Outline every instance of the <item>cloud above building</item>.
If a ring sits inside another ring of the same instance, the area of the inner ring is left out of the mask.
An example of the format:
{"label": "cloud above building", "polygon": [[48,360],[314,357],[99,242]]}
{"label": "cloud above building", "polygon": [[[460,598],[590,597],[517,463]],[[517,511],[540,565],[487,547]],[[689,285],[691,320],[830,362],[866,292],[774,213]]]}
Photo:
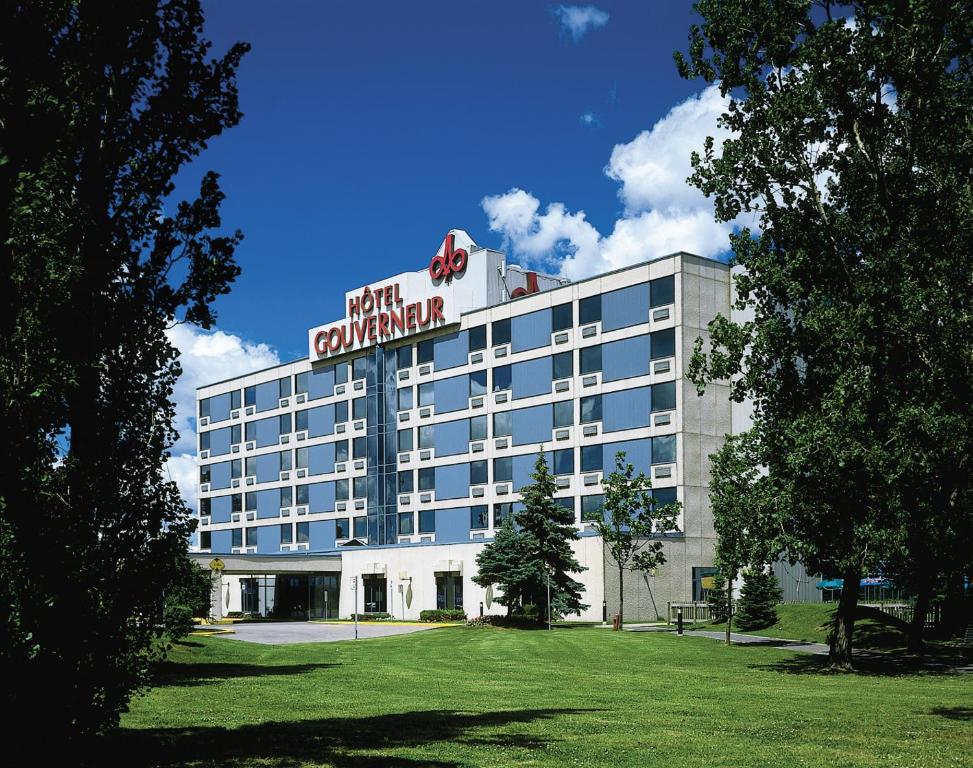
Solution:
{"label": "cloud above building", "polygon": [[575,43],[580,42],[585,35],[590,31],[604,27],[608,22],[610,17],[608,13],[592,5],[578,6],[571,6],[561,5],[553,11],[561,24],[562,32],[571,36]]}
{"label": "cloud above building", "polygon": [[180,351],[179,361],[183,371],[174,388],[173,397],[176,406],[175,425],[180,437],[172,448],[167,467],[171,479],[177,483],[186,503],[195,507],[197,481],[195,459],[197,444],[196,419],[196,387],[280,364],[278,353],[266,344],[252,342],[219,330],[207,331],[188,325],[178,325],[167,333],[170,342]]}
{"label": "cloud above building", "polygon": [[711,86],[674,107],[649,129],[641,132],[631,141],[614,146],[604,173],[619,184],[618,195],[624,210],[607,235],[598,231],[582,210],[572,212],[564,202],[552,202],[543,207],[540,201],[528,191],[515,187],[504,193],[484,197],[481,203],[492,231],[502,234],[507,252],[526,263],[553,269],[574,280],[683,250],[714,259],[729,251],[729,237],[735,225],[754,222],[715,222],[712,201],[685,181],[691,174],[691,152],[701,151],[706,137],[713,136],[717,150],[731,134],[716,124],[719,116],[726,110],[729,100],[720,95],[718,86]]}

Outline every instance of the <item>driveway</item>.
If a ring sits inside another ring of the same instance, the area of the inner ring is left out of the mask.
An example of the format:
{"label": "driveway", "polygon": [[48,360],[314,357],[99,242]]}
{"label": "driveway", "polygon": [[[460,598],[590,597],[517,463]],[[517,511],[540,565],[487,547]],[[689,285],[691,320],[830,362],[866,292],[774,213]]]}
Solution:
{"label": "driveway", "polygon": [[[275,622],[265,623],[240,623],[232,625],[232,633],[215,635],[227,639],[273,645],[324,642],[334,642],[355,639],[354,625],[349,623]],[[407,624],[402,625],[362,622],[358,624],[358,638],[363,639],[402,635],[434,628],[437,625]],[[200,627],[200,629],[211,629],[214,627]]]}

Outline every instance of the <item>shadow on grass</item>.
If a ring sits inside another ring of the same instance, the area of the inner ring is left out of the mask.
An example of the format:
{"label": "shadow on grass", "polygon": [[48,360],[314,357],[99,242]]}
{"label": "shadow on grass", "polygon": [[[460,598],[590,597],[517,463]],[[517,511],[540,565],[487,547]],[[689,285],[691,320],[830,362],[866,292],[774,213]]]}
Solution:
{"label": "shadow on grass", "polygon": [[[922,657],[886,652],[872,652],[865,650],[855,650],[853,654],[853,675],[891,677],[919,675],[950,675],[963,672],[964,661],[960,658],[952,656],[930,656]],[[847,674],[831,671],[827,656],[803,654],[797,654],[769,663],[754,664],[748,665],[750,669],[801,675],[824,675]]]}
{"label": "shadow on grass", "polygon": [[966,707],[959,706],[955,707],[936,707],[930,710],[930,714],[937,715],[951,720],[968,721],[973,721],[973,707]]}
{"label": "shadow on grass", "polygon": [[270,722],[230,729],[213,727],[131,730],[122,730],[106,741],[102,762],[110,765],[123,758],[128,766],[222,765],[227,766],[261,765],[281,768],[306,762],[325,763],[340,768],[413,768],[420,766],[455,768],[463,763],[452,760],[432,760],[425,757],[389,755],[387,751],[422,747],[439,743],[533,750],[544,748],[553,740],[521,733],[473,734],[474,729],[513,726],[596,710],[580,709],[529,709],[524,710],[478,713],[439,710],[392,714],[358,718],[328,718],[302,721]]}
{"label": "shadow on grass", "polygon": [[316,670],[339,666],[333,663],[320,663],[285,665],[270,665],[227,663],[185,663],[163,662],[156,667],[153,678],[153,687],[186,686],[202,686],[221,680],[236,678],[286,676],[302,674]]}

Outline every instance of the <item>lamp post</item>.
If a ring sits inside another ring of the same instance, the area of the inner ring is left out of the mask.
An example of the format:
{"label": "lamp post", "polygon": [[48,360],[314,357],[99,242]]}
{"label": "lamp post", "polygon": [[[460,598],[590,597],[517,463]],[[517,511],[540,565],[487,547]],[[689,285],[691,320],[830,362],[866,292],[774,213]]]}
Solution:
{"label": "lamp post", "polygon": [[551,613],[550,590],[550,571],[548,570],[546,574],[547,576],[547,602],[548,624],[548,630],[550,631],[552,628]]}

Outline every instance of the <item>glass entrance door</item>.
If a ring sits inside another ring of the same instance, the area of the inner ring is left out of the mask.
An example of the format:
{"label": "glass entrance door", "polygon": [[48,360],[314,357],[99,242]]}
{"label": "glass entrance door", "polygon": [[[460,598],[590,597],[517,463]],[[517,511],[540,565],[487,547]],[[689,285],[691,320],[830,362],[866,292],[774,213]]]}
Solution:
{"label": "glass entrance door", "polygon": [[339,574],[312,574],[309,578],[310,600],[310,619],[326,619],[339,618]]}
{"label": "glass entrance door", "polygon": [[369,613],[382,613],[387,612],[386,591],[386,577],[373,574],[367,574],[362,576],[362,580],[364,589],[364,612]]}

